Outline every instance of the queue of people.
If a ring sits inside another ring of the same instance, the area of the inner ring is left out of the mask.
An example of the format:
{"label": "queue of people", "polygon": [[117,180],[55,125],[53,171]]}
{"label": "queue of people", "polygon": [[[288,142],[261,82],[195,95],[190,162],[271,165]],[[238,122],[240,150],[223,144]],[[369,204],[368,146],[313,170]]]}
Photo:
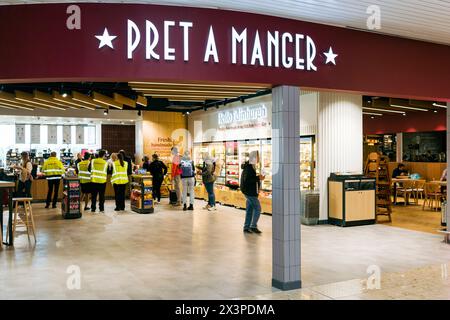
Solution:
{"label": "queue of people", "polygon": [[[131,158],[127,157],[124,150],[111,154],[110,160],[106,161],[106,150],[100,150],[96,155],[86,152],[83,156],[79,153],[75,162],[75,169],[80,180],[81,197],[79,201],[84,202],[84,211],[90,210],[94,213],[97,209],[97,198],[99,212],[104,213],[106,183],[108,174],[110,174],[115,196],[115,211],[125,211],[126,187],[133,169],[133,164]],[[210,211],[217,211],[214,189],[214,184],[221,171],[221,164],[215,160],[206,152],[202,154],[203,163],[196,166],[187,150],[181,157],[176,146],[172,150],[172,163],[171,182],[177,198],[173,206],[182,206],[184,212],[194,210],[196,173],[201,175],[203,184],[208,195],[207,205],[202,209]],[[242,164],[242,172],[240,186],[241,192],[246,196],[246,213],[243,231],[247,233],[261,233],[257,225],[261,212],[261,207],[258,197],[261,182],[266,177],[257,174],[256,167],[259,162],[259,153],[255,151],[250,153],[246,162]],[[48,189],[45,208],[56,208],[59,188],[61,178],[65,171],[63,164],[56,156],[56,152],[52,152],[42,168],[48,182]],[[145,155],[142,160],[142,167],[153,176],[153,186],[152,190],[155,203],[161,203],[161,187],[168,170],[167,166],[159,158],[158,154],[152,154],[152,161]],[[13,168],[19,171],[18,192],[20,196],[31,197],[31,186],[33,179],[32,171],[33,167],[27,152],[22,152],[20,165],[15,165]],[[393,177],[407,175],[408,171],[402,163],[393,171]],[[443,179],[446,179],[446,170],[443,174]]]}

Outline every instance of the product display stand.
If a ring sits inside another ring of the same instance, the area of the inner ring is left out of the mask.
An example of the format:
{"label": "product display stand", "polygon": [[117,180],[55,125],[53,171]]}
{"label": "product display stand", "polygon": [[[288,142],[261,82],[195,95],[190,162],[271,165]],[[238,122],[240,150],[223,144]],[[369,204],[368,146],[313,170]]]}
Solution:
{"label": "product display stand", "polygon": [[143,214],[148,214],[154,212],[154,205],[152,195],[152,176],[148,175],[132,175],[132,181],[130,185],[131,189],[130,201],[131,205],[131,210],[138,213]]}
{"label": "product display stand", "polygon": [[64,219],[72,219],[81,218],[82,214],[81,212],[80,197],[81,196],[80,191],[80,179],[73,177],[63,177],[63,189],[62,210],[62,215]]}
{"label": "product display stand", "polygon": [[377,208],[376,213],[376,217],[381,216],[388,216],[389,222],[393,221],[391,216],[392,212],[391,187],[391,181],[388,168],[389,158],[381,155],[377,153],[371,153],[368,157],[365,168],[365,172],[366,176],[372,177],[376,178],[376,202]]}

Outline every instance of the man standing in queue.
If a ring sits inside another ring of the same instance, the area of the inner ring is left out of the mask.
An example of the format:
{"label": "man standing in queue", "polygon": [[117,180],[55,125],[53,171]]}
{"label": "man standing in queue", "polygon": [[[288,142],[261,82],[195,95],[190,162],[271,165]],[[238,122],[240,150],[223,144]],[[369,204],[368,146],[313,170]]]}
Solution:
{"label": "man standing in queue", "polygon": [[129,180],[127,172],[128,167],[128,163],[125,161],[122,153],[118,153],[117,156],[118,159],[114,161],[112,167],[112,171],[111,182],[113,186],[115,194],[115,202],[116,206],[114,210],[117,211],[125,211],[125,195],[126,185],[128,184]]}
{"label": "man standing in queue", "polygon": [[91,190],[91,172],[89,171],[90,159],[91,155],[87,151],[84,155],[83,160],[78,163],[77,166],[76,171],[80,180],[81,190],[81,201],[84,201],[85,204],[84,209],[86,211],[91,209],[88,206]]}
{"label": "man standing in queue", "polygon": [[62,174],[64,174],[65,170],[63,165],[61,161],[56,157],[56,152],[51,152],[50,156],[44,163],[43,168],[42,168],[48,182],[48,190],[45,208],[49,208],[50,204],[52,200],[52,192],[53,196],[52,208],[56,208],[56,204],[58,200],[59,187]]}
{"label": "man standing in queue", "polygon": [[104,214],[105,193],[107,178],[107,174],[108,164],[104,158],[106,153],[105,150],[100,150],[97,157],[91,161],[89,169],[91,173],[91,196],[92,194],[91,203],[91,211],[93,214],[96,210],[97,194],[99,198],[99,211]]}

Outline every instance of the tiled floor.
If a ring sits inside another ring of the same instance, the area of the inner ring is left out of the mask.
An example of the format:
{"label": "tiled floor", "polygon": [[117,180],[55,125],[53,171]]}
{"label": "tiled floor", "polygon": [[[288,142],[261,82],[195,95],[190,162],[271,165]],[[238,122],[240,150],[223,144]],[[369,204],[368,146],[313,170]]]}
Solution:
{"label": "tiled floor", "polygon": [[[26,233],[17,236],[15,248],[0,250],[0,298],[68,299],[223,299],[278,294],[271,286],[271,216],[261,216],[260,228],[265,232],[261,235],[244,235],[241,230],[245,211],[220,206],[218,212],[210,213],[199,209],[191,213],[171,209],[168,205],[161,205],[153,215],[141,215],[129,212],[117,214],[112,211],[113,203],[108,201],[106,214],[85,214],[82,219],[66,220],[61,218],[58,210],[44,210],[41,203],[33,205],[37,224],[38,242],[36,246],[29,245]],[[321,286],[333,283],[355,283],[367,277],[367,268],[371,265],[379,266],[383,275],[440,265],[450,261],[450,247],[442,242],[441,236],[379,225],[344,229],[330,226],[302,227],[302,278],[304,289],[294,294],[295,298],[339,298],[359,296],[353,288],[335,296]],[[69,290],[66,283],[74,278],[72,274],[66,272],[71,265],[79,267],[81,275],[81,290]],[[203,204],[198,201],[197,209]],[[287,293],[278,293],[282,297]],[[428,274],[423,273],[424,280]]]}

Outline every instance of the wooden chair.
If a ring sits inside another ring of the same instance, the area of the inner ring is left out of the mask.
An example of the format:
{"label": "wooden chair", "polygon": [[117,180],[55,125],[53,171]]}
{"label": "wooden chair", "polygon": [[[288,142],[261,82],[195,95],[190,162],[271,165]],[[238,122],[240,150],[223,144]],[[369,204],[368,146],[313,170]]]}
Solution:
{"label": "wooden chair", "polygon": [[433,210],[437,211],[440,207],[441,206],[442,194],[440,190],[440,185],[435,183],[426,183],[425,186],[425,197],[423,205],[423,211],[427,205],[431,210]]}
{"label": "wooden chair", "polygon": [[424,199],[425,195],[425,188],[426,180],[415,180],[414,189],[414,196],[416,204],[418,204],[419,198],[420,196],[420,199]]}
{"label": "wooden chair", "polygon": [[409,205],[409,200],[412,194],[414,197],[414,191],[415,181],[411,180],[407,180],[409,181],[404,181],[400,184],[402,185],[396,189],[396,195],[398,199],[398,196],[403,196],[404,198],[404,203],[405,207],[408,203]]}
{"label": "wooden chair", "polygon": [[[36,243],[35,227],[31,204],[32,198],[22,198],[12,198],[14,209],[13,225],[13,229],[12,233],[14,238],[17,226],[25,226],[27,233],[29,241],[30,239],[30,230],[32,231],[35,243]],[[19,212],[20,205],[23,205],[23,212]],[[9,229],[6,236],[8,236]]]}

